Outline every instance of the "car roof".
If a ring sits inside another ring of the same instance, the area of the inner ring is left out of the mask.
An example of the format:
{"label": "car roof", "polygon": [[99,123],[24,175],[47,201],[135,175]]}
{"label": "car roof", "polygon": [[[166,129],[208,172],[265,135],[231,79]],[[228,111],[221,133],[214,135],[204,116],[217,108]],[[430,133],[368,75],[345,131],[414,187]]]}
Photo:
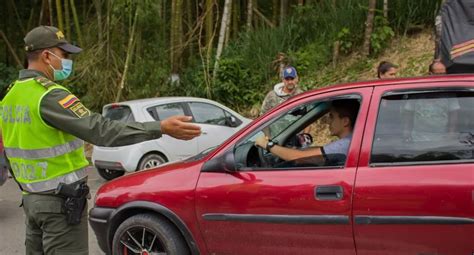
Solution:
{"label": "car roof", "polygon": [[126,105],[136,107],[145,106],[151,104],[155,104],[168,103],[189,101],[196,102],[203,102],[215,104],[219,104],[220,105],[219,103],[212,100],[202,98],[192,97],[155,97],[157,98],[152,98],[140,99],[125,101],[115,103],[111,103],[104,106],[105,107],[112,105]]}
{"label": "car roof", "polygon": [[198,102],[207,103],[218,106],[223,109],[229,112],[240,119],[247,119],[239,113],[232,109],[216,101],[204,98],[190,97],[158,97],[154,98],[139,99],[126,101],[114,103],[107,104],[103,106],[103,110],[107,108],[114,105],[125,105],[131,108],[135,115],[137,110],[138,109],[159,104],[175,103],[182,102]]}
{"label": "car roof", "polygon": [[412,77],[403,78],[385,79],[370,80],[366,81],[361,81],[346,83],[342,83],[321,88],[316,88],[308,91],[302,94],[307,96],[311,94],[325,92],[348,89],[367,87],[373,86],[374,87],[389,85],[398,85],[418,83],[435,82],[453,82],[460,81],[458,82],[474,81],[474,75],[470,74],[462,74],[460,75],[444,75]]}
{"label": "car roof", "polygon": [[[412,84],[432,82],[434,83],[439,82],[474,82],[474,74],[453,74],[451,75],[435,75],[427,76],[411,77],[388,79],[379,79],[375,80],[361,81],[345,83],[341,83],[324,87],[312,89],[305,92],[297,95],[282,103],[280,106],[283,107],[301,99],[307,97],[328,92],[336,91],[341,90],[362,88],[367,87],[376,87],[390,85],[390,86],[395,85]],[[268,112],[274,111],[279,107],[275,107]]]}

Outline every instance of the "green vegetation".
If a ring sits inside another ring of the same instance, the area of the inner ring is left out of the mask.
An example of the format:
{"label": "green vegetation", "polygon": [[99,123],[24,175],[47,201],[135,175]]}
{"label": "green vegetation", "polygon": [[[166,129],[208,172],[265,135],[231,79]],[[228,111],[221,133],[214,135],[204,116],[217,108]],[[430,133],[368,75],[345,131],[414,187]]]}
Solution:
{"label": "green vegetation", "polygon": [[[266,92],[279,80],[278,71],[281,63],[294,65],[299,71],[304,89],[310,89],[344,81],[353,81],[372,77],[373,68],[383,56],[399,64],[396,57],[403,49],[391,55],[384,55],[387,48],[394,47],[398,49],[405,36],[419,33],[432,27],[434,18],[441,0],[389,0],[388,18],[383,17],[382,1],[377,1],[377,8],[373,31],[371,35],[371,55],[366,57],[359,54],[363,41],[369,0],[332,0],[304,1],[305,5],[298,5],[299,1],[290,1],[289,15],[281,19],[280,6],[274,6],[275,1],[254,0],[254,5],[264,17],[254,15],[251,30],[246,27],[246,5],[249,0],[234,1],[232,15],[230,36],[219,61],[219,69],[213,77],[216,46],[223,5],[222,1],[213,1],[214,35],[211,39],[211,47],[207,47],[208,36],[203,25],[207,15],[199,1],[193,0],[186,1],[182,14],[183,36],[181,44],[176,45],[170,41],[172,16],[177,14],[171,12],[172,1],[86,0],[76,2],[78,20],[70,19],[70,24],[65,24],[65,32],[74,41],[82,40],[85,51],[75,58],[75,76],[66,85],[94,110],[99,110],[101,106],[111,101],[160,96],[188,96],[207,97],[221,102],[242,112],[246,112],[259,106]],[[40,10],[45,10],[44,1],[20,1],[10,1],[0,12],[6,19],[0,22],[0,29],[4,31],[14,48],[16,54],[22,57],[22,40],[24,33],[36,25],[33,21],[43,19],[41,24],[47,24],[47,15],[39,16]],[[0,58],[6,64],[0,63],[0,85],[4,86],[15,77],[16,64],[7,45],[0,44]],[[431,52],[426,52],[403,60],[402,75],[415,75],[423,72]],[[171,82],[170,76],[172,64],[179,67],[179,82]],[[128,72],[124,73],[126,58],[129,58]],[[56,12],[51,8],[53,24],[55,24]],[[170,56],[172,51],[179,59],[171,61]],[[17,10],[18,16],[6,15]],[[123,91],[119,88],[123,79],[124,84]],[[339,57],[334,58],[335,51]]]}

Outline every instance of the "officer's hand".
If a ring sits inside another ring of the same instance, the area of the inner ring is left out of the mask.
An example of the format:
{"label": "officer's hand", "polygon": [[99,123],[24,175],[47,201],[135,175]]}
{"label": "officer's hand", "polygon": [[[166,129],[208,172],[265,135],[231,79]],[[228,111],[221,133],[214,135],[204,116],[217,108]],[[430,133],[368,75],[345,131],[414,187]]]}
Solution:
{"label": "officer's hand", "polygon": [[201,133],[201,129],[199,126],[189,123],[193,118],[189,116],[173,116],[161,121],[161,130],[162,134],[166,134],[178,139],[185,140],[189,140],[200,135]]}

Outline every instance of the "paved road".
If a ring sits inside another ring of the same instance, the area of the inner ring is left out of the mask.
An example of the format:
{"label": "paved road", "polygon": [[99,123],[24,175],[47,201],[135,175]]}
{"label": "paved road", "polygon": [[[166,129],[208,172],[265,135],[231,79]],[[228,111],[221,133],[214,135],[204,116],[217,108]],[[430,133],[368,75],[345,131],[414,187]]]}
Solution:
{"label": "paved road", "polygon": [[[24,245],[25,233],[24,216],[23,209],[19,207],[21,197],[21,193],[16,183],[10,178],[4,185],[0,187],[0,254],[18,255],[25,254],[25,249]],[[105,181],[105,180],[98,176],[97,171],[92,167],[88,167],[89,177],[89,184],[93,198],[97,190]],[[91,255],[99,255],[104,254],[98,246],[95,235],[89,226],[89,250]],[[89,208],[92,208],[92,198],[89,202]]]}

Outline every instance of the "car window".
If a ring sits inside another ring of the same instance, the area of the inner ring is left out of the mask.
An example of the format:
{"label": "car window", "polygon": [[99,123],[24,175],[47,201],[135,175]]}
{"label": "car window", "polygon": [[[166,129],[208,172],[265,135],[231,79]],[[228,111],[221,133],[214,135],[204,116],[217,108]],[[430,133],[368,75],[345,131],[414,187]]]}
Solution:
{"label": "car window", "polygon": [[[169,103],[171,104],[166,104],[155,106],[151,108],[148,108],[148,111],[152,116],[155,120],[163,120],[176,115],[185,115],[184,108],[183,110],[183,105],[180,103]],[[156,112],[156,114],[154,114],[152,110],[150,110],[154,108]]]}
{"label": "car window", "polygon": [[224,126],[228,125],[226,116],[224,110],[211,104],[195,102],[191,102],[189,105],[195,121],[196,123],[209,124],[220,125]]}
{"label": "car window", "polygon": [[[333,109],[343,101],[345,106],[350,101],[351,120],[355,123],[360,103],[360,95],[352,95],[348,98],[340,97],[331,98],[309,102],[296,107],[276,117],[246,138],[239,142],[234,149],[234,157],[237,163],[238,168],[249,168],[257,170],[272,169],[313,168],[317,167],[326,168],[340,168],[344,166],[352,137],[350,130],[347,135],[335,136],[330,130],[330,120],[329,116]],[[318,149],[322,151],[322,155],[317,155],[304,157],[291,160],[286,160],[279,156],[273,154],[262,148],[255,146],[255,141],[262,136],[266,136],[279,146],[301,151],[306,150],[314,150]]]}
{"label": "car window", "polygon": [[451,91],[453,92],[431,92],[411,94],[400,94],[384,96],[381,101],[378,114],[372,149],[371,164],[406,164],[464,160],[474,160],[474,92]]}
{"label": "car window", "polygon": [[123,105],[113,105],[104,109],[103,117],[113,120],[125,122],[132,122],[136,121],[131,110],[129,106]]}

